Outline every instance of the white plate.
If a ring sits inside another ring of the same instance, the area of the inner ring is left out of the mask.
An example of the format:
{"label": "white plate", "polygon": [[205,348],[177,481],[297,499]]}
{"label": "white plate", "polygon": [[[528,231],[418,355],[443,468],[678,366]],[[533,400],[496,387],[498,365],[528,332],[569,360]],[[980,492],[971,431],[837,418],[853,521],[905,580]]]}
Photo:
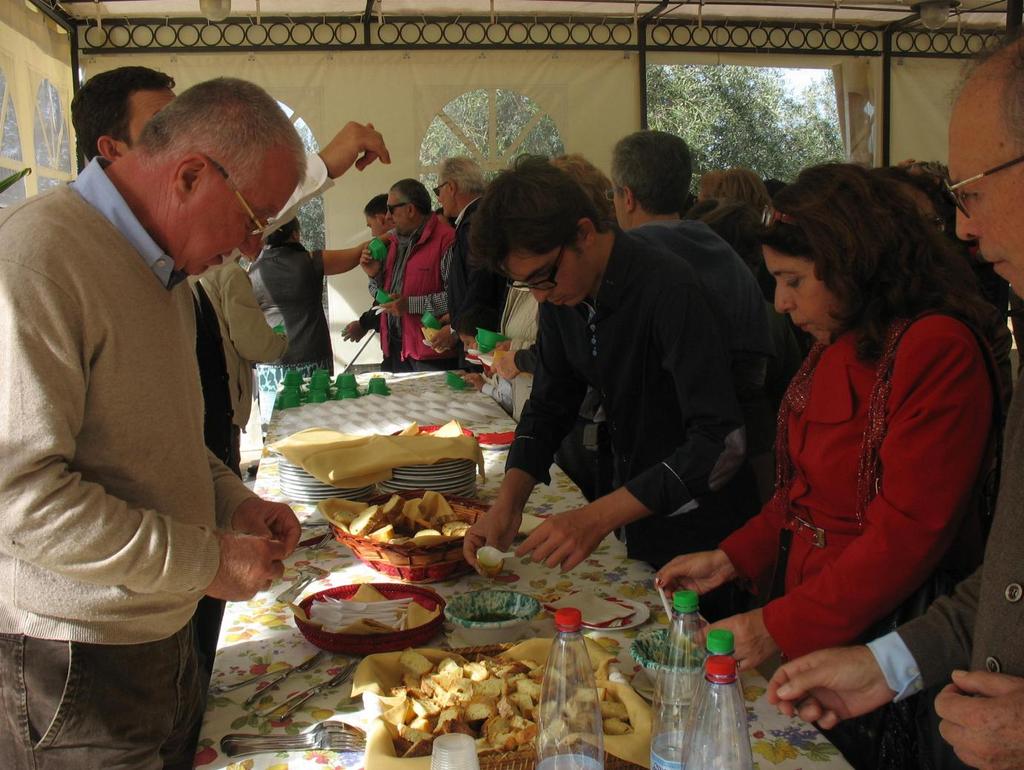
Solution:
{"label": "white plate", "polygon": [[[600,624],[589,623],[585,617],[582,620],[582,626],[592,630],[624,630],[640,626],[650,618],[650,609],[643,603],[616,597],[599,596],[593,598],[602,599],[618,606],[632,610],[632,614],[623,618],[619,618]],[[551,612],[555,611],[552,607],[544,605]]]}

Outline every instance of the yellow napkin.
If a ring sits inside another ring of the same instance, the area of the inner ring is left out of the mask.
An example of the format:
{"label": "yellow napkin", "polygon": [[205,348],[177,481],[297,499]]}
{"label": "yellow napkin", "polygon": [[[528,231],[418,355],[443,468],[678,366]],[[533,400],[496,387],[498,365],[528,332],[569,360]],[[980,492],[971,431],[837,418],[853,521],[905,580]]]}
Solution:
{"label": "yellow napkin", "polygon": [[[614,657],[590,639],[585,639],[589,655],[597,675],[597,686],[610,689],[626,707],[633,727],[633,733],[620,736],[604,735],[605,752],[647,768],[650,760],[651,718],[650,707],[629,685],[609,682],[607,678],[609,664]],[[370,655],[362,660],[354,675],[352,691],[353,697],[368,691],[379,695],[403,684],[399,652]],[[402,759],[395,756],[392,739],[381,719],[375,719],[368,729],[365,770],[430,770],[430,756]],[[522,642],[503,653],[507,658],[544,663],[551,645],[551,639],[534,639]],[[448,656],[464,663],[460,656],[449,651],[434,649],[418,649],[417,651],[436,664]],[[383,708],[395,704],[385,696],[380,698]]]}
{"label": "yellow napkin", "polygon": [[475,461],[482,478],[484,474],[483,456],[476,438],[462,435],[461,427],[451,428],[445,425],[445,434],[440,430],[433,434],[384,436],[354,436],[322,428],[303,430],[273,444],[270,448],[284,456],[287,460],[302,467],[320,482],[341,488],[358,488],[391,478],[395,466],[428,465],[445,460],[461,459]]}

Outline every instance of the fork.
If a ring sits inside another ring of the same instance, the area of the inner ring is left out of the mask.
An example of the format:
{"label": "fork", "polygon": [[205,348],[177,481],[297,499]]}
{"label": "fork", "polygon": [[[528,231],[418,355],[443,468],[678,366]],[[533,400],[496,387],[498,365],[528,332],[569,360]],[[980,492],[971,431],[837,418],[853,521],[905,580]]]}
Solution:
{"label": "fork", "polygon": [[268,680],[266,684],[258,689],[248,698],[243,703],[243,707],[248,708],[259,700],[270,690],[276,687],[285,679],[291,675],[307,671],[315,667],[325,657],[326,653],[322,650],[304,661],[281,672],[272,678]]}
{"label": "fork", "polygon": [[221,741],[221,748],[228,757],[283,751],[302,751],[316,748],[337,751],[362,751],[365,747],[365,733],[358,728],[339,721],[332,720],[319,723],[307,733],[295,735],[232,734],[224,736]]}
{"label": "fork", "polygon": [[310,565],[299,569],[296,578],[289,587],[275,597],[277,602],[286,603],[290,603],[295,600],[298,596],[309,584],[330,574],[329,572],[320,568]]}
{"label": "fork", "polygon": [[[319,693],[337,686],[345,682],[353,673],[358,665],[359,661],[352,661],[331,678],[297,694],[277,705],[265,711],[255,712],[258,716],[266,718],[276,714],[276,719],[284,719],[295,711],[304,703]],[[288,707],[284,712],[277,714],[284,706]]]}

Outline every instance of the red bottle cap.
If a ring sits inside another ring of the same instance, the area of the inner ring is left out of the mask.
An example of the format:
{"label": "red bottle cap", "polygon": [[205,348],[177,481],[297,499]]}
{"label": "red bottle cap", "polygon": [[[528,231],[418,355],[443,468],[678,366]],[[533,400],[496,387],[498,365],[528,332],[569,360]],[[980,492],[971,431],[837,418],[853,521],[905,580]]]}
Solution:
{"label": "red bottle cap", "polygon": [[736,662],[731,656],[723,655],[715,655],[707,658],[705,666],[705,674],[707,681],[717,684],[728,684],[736,681],[737,674],[736,669]]}
{"label": "red bottle cap", "polygon": [[554,617],[556,630],[562,632],[571,632],[580,631],[582,620],[581,612],[578,608],[562,608],[557,610]]}

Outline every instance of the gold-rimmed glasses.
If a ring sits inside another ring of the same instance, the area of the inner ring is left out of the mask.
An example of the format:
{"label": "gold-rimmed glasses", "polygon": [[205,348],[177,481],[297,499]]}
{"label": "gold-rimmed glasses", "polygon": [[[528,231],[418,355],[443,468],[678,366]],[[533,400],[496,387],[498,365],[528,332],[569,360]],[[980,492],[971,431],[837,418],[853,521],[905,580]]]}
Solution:
{"label": "gold-rimmed glasses", "polygon": [[207,155],[201,154],[221,175],[238,200],[248,216],[253,227],[248,236],[258,236],[262,237],[265,233],[272,225],[272,221],[265,221],[260,219],[256,214],[237,186],[231,178],[229,174],[222,164]]}
{"label": "gold-rimmed glasses", "polygon": [[944,181],[944,191],[950,200],[963,215],[969,218],[970,214],[967,208],[965,196],[961,190],[966,186],[976,182],[985,177],[1024,162],[1024,155],[1023,155],[951,185],[948,181]]}

